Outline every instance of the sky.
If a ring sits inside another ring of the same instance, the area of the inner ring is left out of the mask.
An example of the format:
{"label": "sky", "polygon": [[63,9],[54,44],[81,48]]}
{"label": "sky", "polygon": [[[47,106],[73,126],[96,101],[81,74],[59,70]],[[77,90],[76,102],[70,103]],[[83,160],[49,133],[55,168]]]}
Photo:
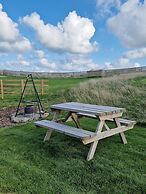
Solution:
{"label": "sky", "polygon": [[0,70],[34,71],[45,72],[74,72],[90,70],[135,67],[146,66],[146,0],[59,0],[36,0],[38,1],[30,0],[0,0]]}

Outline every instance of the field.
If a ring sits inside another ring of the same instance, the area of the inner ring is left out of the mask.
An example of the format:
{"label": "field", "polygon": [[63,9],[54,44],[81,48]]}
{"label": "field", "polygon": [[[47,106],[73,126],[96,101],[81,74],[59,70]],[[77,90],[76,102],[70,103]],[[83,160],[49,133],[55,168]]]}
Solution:
{"label": "field", "polygon": [[[0,128],[0,148],[1,152],[0,157],[0,193],[29,193],[44,194],[48,193],[53,194],[69,194],[82,193],[95,194],[99,193],[120,194],[146,194],[146,124],[138,125],[132,130],[125,133],[128,140],[128,144],[123,146],[118,135],[104,140],[100,141],[94,159],[88,163],[85,159],[89,148],[89,146],[85,146],[79,141],[73,138],[54,132],[49,142],[42,143],[43,138],[45,134],[46,130],[41,128],[35,128],[32,122],[24,125],[19,125],[8,128]],[[87,81],[89,79],[49,79],[49,84],[48,95],[44,96],[43,103],[47,110],[51,104],[65,101],[73,98],[69,94],[73,87],[78,87],[79,83]],[[16,106],[19,96],[13,96],[1,101],[0,107]],[[94,130],[96,124],[95,120],[82,119],[81,125],[87,129]],[[145,86],[146,82],[146,76],[141,76],[143,77],[133,79],[135,86]],[[77,96],[75,92],[73,99]]]}

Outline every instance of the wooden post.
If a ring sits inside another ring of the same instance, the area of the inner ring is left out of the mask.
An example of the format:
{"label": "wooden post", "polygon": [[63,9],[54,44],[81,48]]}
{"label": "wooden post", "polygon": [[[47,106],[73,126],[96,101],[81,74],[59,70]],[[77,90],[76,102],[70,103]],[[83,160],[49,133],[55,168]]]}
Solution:
{"label": "wooden post", "polygon": [[41,93],[43,97],[44,94],[44,80],[41,80]]}
{"label": "wooden post", "polygon": [[4,89],[3,84],[3,80],[1,80],[0,84],[1,82],[1,98],[4,99]]}
{"label": "wooden post", "polygon": [[23,93],[24,85],[24,80],[21,80],[21,89]]}

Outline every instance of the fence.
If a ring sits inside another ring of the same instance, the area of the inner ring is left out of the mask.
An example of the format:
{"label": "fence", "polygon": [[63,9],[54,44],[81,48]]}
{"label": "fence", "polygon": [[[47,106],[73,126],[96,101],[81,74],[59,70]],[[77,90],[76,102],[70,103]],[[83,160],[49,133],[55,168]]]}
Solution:
{"label": "fence", "polygon": [[[1,79],[0,82],[0,98],[3,99],[4,99],[6,95],[16,94],[20,94],[23,90],[24,88],[25,82],[22,78],[21,80],[15,79],[11,80]],[[48,80],[34,80],[36,88],[37,88],[39,95],[40,93],[43,97],[43,95],[47,93],[46,92],[48,87]],[[28,82],[27,86],[31,89],[32,89],[32,84],[31,84]],[[28,95],[30,94],[29,92]]]}

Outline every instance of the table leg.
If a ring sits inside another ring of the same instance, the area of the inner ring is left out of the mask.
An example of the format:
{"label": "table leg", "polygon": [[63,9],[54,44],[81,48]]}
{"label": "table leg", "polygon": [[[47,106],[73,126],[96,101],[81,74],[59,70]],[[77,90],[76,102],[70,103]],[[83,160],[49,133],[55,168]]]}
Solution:
{"label": "table leg", "polygon": [[63,123],[67,121],[74,121],[74,123],[75,123],[77,128],[81,128],[80,125],[79,121],[78,116],[76,113],[69,112],[65,118],[65,119],[62,120]]}
{"label": "table leg", "polygon": [[79,120],[77,114],[73,113],[71,115],[72,119],[76,125],[78,127],[76,128],[81,128],[80,125]]}
{"label": "table leg", "polygon": [[[44,142],[49,140],[51,136],[53,130],[51,130],[49,129],[46,133],[46,134],[43,141],[44,141]],[[54,111],[53,118],[52,120],[56,120],[60,112],[61,111]]]}
{"label": "table leg", "polygon": [[[92,143],[91,144],[87,157],[87,161],[91,160],[94,156],[98,142],[98,140],[97,140]],[[96,129],[96,134],[100,133],[102,131],[105,121],[100,121]]]}
{"label": "table leg", "polygon": [[[120,137],[123,143],[126,144],[127,144],[127,140],[123,131],[122,133],[121,131],[120,136]],[[121,124],[118,118],[115,118],[114,120],[117,126],[117,127],[121,127]]]}
{"label": "table leg", "polygon": [[72,121],[71,116],[71,112],[69,112],[63,120],[62,118],[62,122],[65,123],[66,121],[70,121],[70,118]]}

